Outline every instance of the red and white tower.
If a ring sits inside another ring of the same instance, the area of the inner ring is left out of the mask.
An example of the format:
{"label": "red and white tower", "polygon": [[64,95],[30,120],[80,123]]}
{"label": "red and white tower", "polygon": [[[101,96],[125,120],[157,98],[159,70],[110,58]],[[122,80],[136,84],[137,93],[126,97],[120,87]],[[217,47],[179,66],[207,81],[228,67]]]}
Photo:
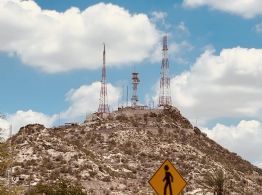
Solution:
{"label": "red and white tower", "polygon": [[162,57],[161,73],[160,84],[159,102],[159,106],[171,106],[172,104],[170,86],[169,67],[168,52],[167,41],[167,37],[166,34],[163,38],[163,42]]}
{"label": "red and white tower", "polygon": [[100,94],[99,104],[98,113],[102,114],[105,113],[109,113],[109,106],[107,100],[107,92],[106,75],[106,60],[105,56],[106,54],[105,49],[105,45],[104,43],[103,58],[102,75],[101,85]]}
{"label": "red and white tower", "polygon": [[138,74],[137,72],[133,72],[132,74],[132,78],[133,92],[131,100],[132,104],[132,107],[136,107],[138,102],[138,96],[137,91],[138,85],[140,81],[139,76],[138,78]]}

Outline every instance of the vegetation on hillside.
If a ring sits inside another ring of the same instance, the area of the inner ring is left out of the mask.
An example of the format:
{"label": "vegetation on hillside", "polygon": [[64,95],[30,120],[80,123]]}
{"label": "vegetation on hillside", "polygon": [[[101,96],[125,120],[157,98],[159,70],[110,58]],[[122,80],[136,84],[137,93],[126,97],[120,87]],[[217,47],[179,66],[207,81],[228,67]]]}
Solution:
{"label": "vegetation on hillside", "polygon": [[[8,143],[10,142],[5,142],[3,138],[1,136],[0,139],[0,176],[2,177],[6,177],[7,175],[8,165],[10,165],[11,160],[12,156],[10,152],[10,148],[8,147]],[[0,182],[0,194],[3,195],[17,195],[22,193],[20,187],[16,187],[10,186],[6,183],[2,182]],[[0,129],[0,133],[2,130],[3,129]]]}
{"label": "vegetation on hillside", "polygon": [[40,183],[35,186],[31,191],[26,194],[31,195],[43,195],[41,194],[50,195],[86,195],[86,194],[83,190],[83,188],[80,183],[75,182],[68,180],[62,179],[60,179],[52,183]]}
{"label": "vegetation on hillside", "polygon": [[224,170],[219,169],[212,172],[207,172],[204,176],[202,182],[200,184],[204,186],[207,189],[211,189],[209,190],[213,191],[214,195],[224,195],[226,191],[225,186],[227,179],[223,171]]}

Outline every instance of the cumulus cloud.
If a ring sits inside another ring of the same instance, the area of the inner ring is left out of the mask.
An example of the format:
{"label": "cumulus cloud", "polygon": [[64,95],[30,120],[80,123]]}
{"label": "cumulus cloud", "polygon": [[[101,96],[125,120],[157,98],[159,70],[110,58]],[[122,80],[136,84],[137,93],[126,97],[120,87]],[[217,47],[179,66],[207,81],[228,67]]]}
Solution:
{"label": "cumulus cloud", "polygon": [[150,16],[151,21],[166,30],[170,28],[171,26],[166,20],[166,19],[168,15],[166,12],[160,11],[155,11],[151,13],[151,18]]}
{"label": "cumulus cloud", "polygon": [[204,120],[213,119],[221,117],[253,117],[261,115],[262,105],[262,67],[261,63],[262,59],[262,49],[251,49],[236,47],[237,48],[223,49],[217,56],[214,50],[207,50],[198,58],[189,71],[184,72],[171,79],[171,89],[174,105],[178,107],[190,118],[198,118]]}
{"label": "cumulus cloud", "polygon": [[[88,113],[94,112],[97,111],[99,103],[98,101],[99,99],[101,83],[99,82],[95,82],[89,85],[83,85],[81,86],[77,89],[72,89],[68,92],[66,96],[66,100],[69,101],[70,105],[68,109],[62,113],[61,112],[61,117],[64,118],[68,118],[73,119],[79,117],[84,116]],[[112,85],[112,84],[108,83],[107,86],[108,96],[108,103],[110,106],[111,110],[116,108],[119,98],[120,100],[121,94],[121,88]]]}
{"label": "cumulus cloud", "polygon": [[24,111],[20,110],[15,113],[11,115],[7,118],[11,125],[12,123],[12,127],[14,130],[14,132],[15,134],[18,129],[19,131],[19,128],[28,124],[32,124],[37,123],[42,124],[47,127],[51,127],[56,118],[56,116],[49,116],[44,114],[40,112],[36,112],[31,110]]}
{"label": "cumulus cloud", "polygon": [[179,32],[183,34],[188,36],[189,34],[190,36],[190,32],[188,28],[185,23],[186,22],[181,21],[178,25],[177,27],[178,31]]}
{"label": "cumulus cloud", "polygon": [[37,3],[31,0],[27,1],[15,0],[0,0],[0,51],[9,53],[10,55],[14,55],[20,58],[24,64],[49,73],[63,72],[75,69],[94,69],[100,67],[101,62],[102,44],[104,41],[107,46],[108,60],[108,66],[120,66],[132,63],[137,63],[149,57],[155,44],[158,43],[160,33],[153,22],[149,19],[147,15],[140,13],[133,14],[121,7],[111,4],[99,3],[89,7],[82,11],[75,7],[73,7],[63,12],[59,12],[52,10],[45,10],[40,8]]}
{"label": "cumulus cloud", "polygon": [[[5,119],[0,118],[0,135],[6,139],[9,135],[9,129],[12,124],[13,134],[17,133],[20,128],[29,124],[33,124],[37,123],[42,124],[47,127],[51,127],[58,124],[58,120],[62,120],[63,122],[68,121],[72,122],[73,121],[78,121],[83,119],[86,115],[97,111],[99,102],[100,89],[101,83],[99,82],[94,82],[89,85],[83,85],[76,89],[72,89],[66,94],[66,98],[65,100],[69,102],[69,106],[66,110],[56,114],[52,115],[47,115],[43,113],[30,110],[24,111],[20,110],[15,113],[11,114]],[[110,107],[110,111],[116,109],[122,93],[121,88],[108,83],[107,85],[108,97],[108,103]]]}
{"label": "cumulus cloud", "polygon": [[[10,125],[10,124],[6,119],[2,118],[0,118],[0,138],[7,138],[10,134],[10,130],[9,132],[11,126]],[[0,140],[1,142],[1,139]]]}
{"label": "cumulus cloud", "polygon": [[20,128],[27,125],[28,124],[36,124],[34,123],[42,124],[47,127],[51,127],[56,119],[57,118],[56,115],[50,116],[44,114],[39,112],[37,112],[30,110],[24,111],[20,110],[15,113],[8,116],[7,117],[6,119],[0,119],[0,127],[2,130],[2,134],[0,135],[4,138],[6,138],[10,136],[10,128],[12,128],[12,134],[16,134]]}
{"label": "cumulus cloud", "polygon": [[152,17],[152,20],[156,22],[160,21],[161,22],[165,22],[166,16],[167,18],[167,13],[162,11],[155,11],[151,13]]}
{"label": "cumulus cloud", "polygon": [[218,124],[214,127],[212,129],[202,128],[207,134],[211,138],[217,142],[231,151],[235,152],[241,156],[245,159],[247,159],[258,166],[262,167],[262,154],[260,149],[262,146],[262,126],[261,122],[255,120],[251,120],[247,121],[243,120],[238,123],[240,124],[230,126],[226,126],[222,124]]}
{"label": "cumulus cloud", "polygon": [[251,1],[243,0],[197,0],[184,0],[183,3],[184,6],[192,8],[203,6],[207,6],[213,9],[222,11],[241,16],[245,18],[252,18],[259,15],[262,15],[262,1],[260,0],[253,0]]}
{"label": "cumulus cloud", "polygon": [[260,168],[262,168],[262,162],[260,163],[256,163],[256,165]]}

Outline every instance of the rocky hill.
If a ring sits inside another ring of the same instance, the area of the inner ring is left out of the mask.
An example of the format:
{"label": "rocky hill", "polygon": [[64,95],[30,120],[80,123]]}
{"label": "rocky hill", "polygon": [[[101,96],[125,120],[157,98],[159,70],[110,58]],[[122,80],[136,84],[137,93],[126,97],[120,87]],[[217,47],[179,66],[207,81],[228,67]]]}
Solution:
{"label": "rocky hill", "polygon": [[13,174],[15,185],[22,185],[35,184],[41,181],[55,180],[61,176],[80,181],[89,194],[155,194],[147,182],[165,159],[169,159],[176,167],[188,182],[183,194],[201,194],[211,191],[202,185],[204,175],[217,169],[223,170],[227,179],[227,191],[231,194],[247,194],[251,192],[255,194],[262,194],[262,170],[254,166],[237,155],[222,147],[209,138],[196,127],[192,126],[188,120],[182,116],[175,107],[165,109],[137,109],[125,108],[114,112],[103,118],[93,114],[82,124],[74,124],[52,128],[47,128],[38,124],[24,126],[12,139],[14,151]]}

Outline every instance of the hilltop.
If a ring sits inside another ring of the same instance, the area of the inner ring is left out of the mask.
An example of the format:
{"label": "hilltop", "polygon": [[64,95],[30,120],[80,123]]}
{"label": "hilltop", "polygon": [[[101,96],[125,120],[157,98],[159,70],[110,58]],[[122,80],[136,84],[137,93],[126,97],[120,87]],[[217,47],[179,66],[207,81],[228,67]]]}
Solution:
{"label": "hilltop", "polygon": [[41,181],[55,180],[61,176],[80,181],[89,194],[155,194],[147,182],[165,159],[169,159],[189,183],[184,191],[187,194],[200,194],[210,191],[201,185],[203,179],[203,175],[216,169],[220,169],[224,171],[228,181],[228,190],[233,194],[242,194],[246,192],[253,192],[253,194],[262,194],[262,170],[256,167],[236,154],[229,151],[210,139],[199,129],[195,127],[174,107],[164,109],[142,109],[122,108],[103,118],[95,114],[90,115],[84,123],[67,125],[54,128],[47,128],[42,125],[34,124],[22,127],[18,133],[11,138],[15,154],[13,166],[15,185],[28,185],[30,179],[32,186]]}

